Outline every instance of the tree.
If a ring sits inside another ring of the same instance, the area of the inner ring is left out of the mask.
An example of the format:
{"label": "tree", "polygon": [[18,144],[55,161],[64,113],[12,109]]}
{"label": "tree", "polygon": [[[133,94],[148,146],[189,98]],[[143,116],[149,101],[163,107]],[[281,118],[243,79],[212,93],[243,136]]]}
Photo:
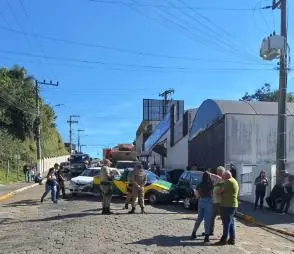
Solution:
{"label": "tree", "polygon": [[[245,93],[245,95],[239,100],[244,101],[263,101],[274,102],[278,102],[279,96],[279,90],[272,90],[270,84],[266,83],[265,85],[260,88],[256,90],[254,94]],[[292,93],[288,93],[287,96],[287,101],[290,102],[294,102],[294,97]]]}

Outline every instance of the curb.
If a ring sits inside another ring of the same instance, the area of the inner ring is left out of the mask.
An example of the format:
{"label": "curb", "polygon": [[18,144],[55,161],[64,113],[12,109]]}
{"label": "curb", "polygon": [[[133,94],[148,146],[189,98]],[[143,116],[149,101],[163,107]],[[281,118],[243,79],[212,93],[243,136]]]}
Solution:
{"label": "curb", "polygon": [[[37,186],[41,184],[38,183],[37,183],[27,186],[21,188],[2,195],[0,195],[0,202],[3,201],[4,201],[10,198],[18,193],[22,192],[26,190]],[[43,184],[45,180],[46,182],[46,179],[43,179],[42,182]]]}
{"label": "curb", "polygon": [[285,230],[279,229],[274,228],[258,222],[259,221],[256,221],[254,217],[247,215],[241,212],[236,212],[236,217],[254,225],[258,226],[262,228],[265,228],[272,231],[285,235],[292,237],[294,237],[294,232],[289,232]]}

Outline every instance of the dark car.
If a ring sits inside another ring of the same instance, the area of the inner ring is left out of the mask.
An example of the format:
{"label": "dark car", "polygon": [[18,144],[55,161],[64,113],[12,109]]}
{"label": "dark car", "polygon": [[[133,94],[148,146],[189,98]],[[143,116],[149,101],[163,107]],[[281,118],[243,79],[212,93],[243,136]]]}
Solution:
{"label": "dark car", "polygon": [[183,199],[184,203],[184,207],[188,209],[193,209],[198,207],[198,200],[194,194],[197,187],[200,183],[202,179],[203,173],[204,172],[198,171],[185,171],[180,177],[177,185],[174,186],[173,191],[174,199],[178,201]]}

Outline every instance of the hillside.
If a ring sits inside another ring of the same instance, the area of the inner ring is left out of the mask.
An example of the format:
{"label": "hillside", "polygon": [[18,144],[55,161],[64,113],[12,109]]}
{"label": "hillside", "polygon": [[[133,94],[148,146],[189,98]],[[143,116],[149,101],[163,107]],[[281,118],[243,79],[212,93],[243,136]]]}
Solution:
{"label": "hillside", "polygon": [[[36,162],[35,125],[34,123],[36,114],[35,103],[35,94],[34,81],[33,77],[27,75],[27,71],[23,68],[16,66],[11,69],[0,68],[0,183],[7,182],[12,182],[23,179],[22,166],[26,163]],[[56,116],[52,108],[39,97],[41,113],[41,126],[42,148],[42,157],[56,156],[68,154],[63,141],[55,127]],[[8,162],[10,167],[8,178],[7,175]],[[19,168],[19,177],[16,175]]]}

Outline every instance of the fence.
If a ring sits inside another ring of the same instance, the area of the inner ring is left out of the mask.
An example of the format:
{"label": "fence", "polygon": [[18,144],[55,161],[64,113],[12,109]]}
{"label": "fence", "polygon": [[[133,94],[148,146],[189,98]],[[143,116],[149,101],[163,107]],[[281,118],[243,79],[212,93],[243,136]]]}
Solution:
{"label": "fence", "polygon": [[49,170],[49,168],[53,167],[55,163],[61,164],[59,163],[68,161],[69,155],[65,155],[67,156],[54,157],[50,158],[42,158],[39,162],[37,166],[37,171],[43,174]]}

